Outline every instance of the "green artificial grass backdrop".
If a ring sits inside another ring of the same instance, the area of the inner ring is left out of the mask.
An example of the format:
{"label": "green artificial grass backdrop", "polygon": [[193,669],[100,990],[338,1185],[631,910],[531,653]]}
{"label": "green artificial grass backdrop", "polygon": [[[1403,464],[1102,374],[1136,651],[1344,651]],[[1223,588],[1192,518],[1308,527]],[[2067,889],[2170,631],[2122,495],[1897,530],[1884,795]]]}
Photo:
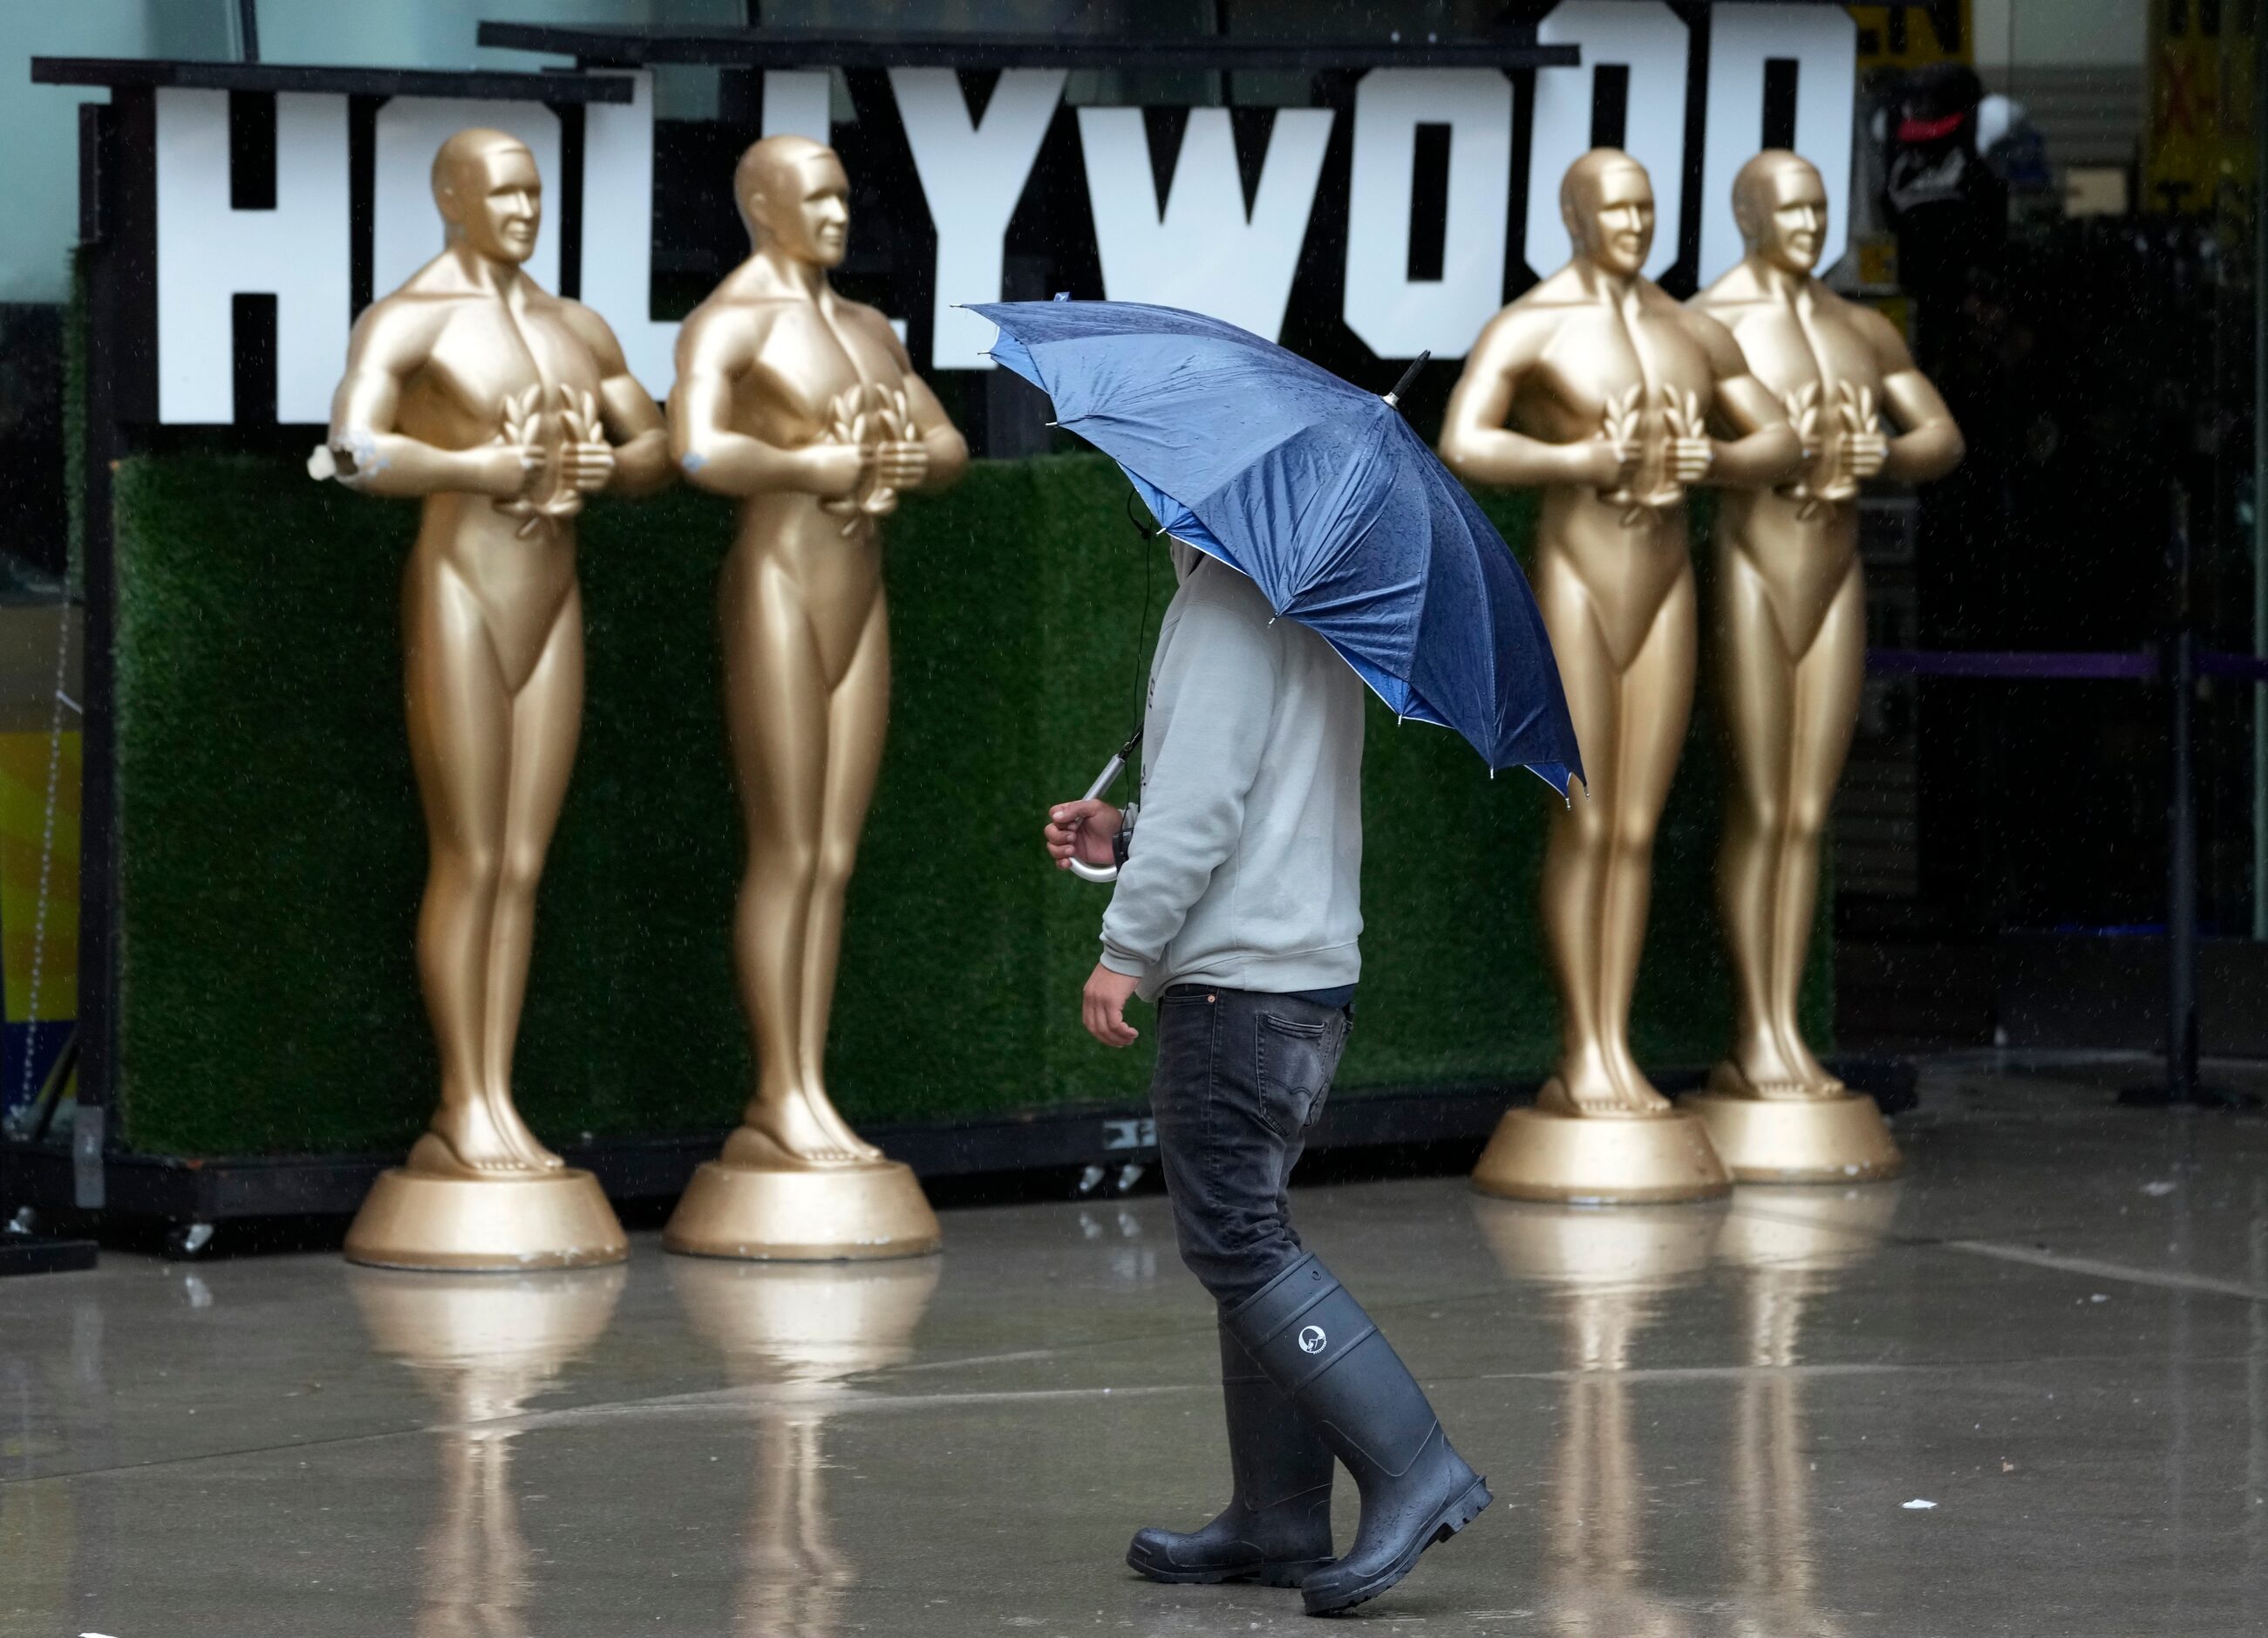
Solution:
{"label": "green artificial grass backdrop", "polygon": [[[117,479],[117,712],[121,860],[120,1107],[132,1147],[172,1155],[381,1152],[406,1147],[432,1109],[437,1064],[414,978],[413,933],[425,850],[401,719],[397,606],[416,510],[311,482],[285,460],[177,454],[129,461]],[[1174,584],[1167,555],[1129,527],[1123,479],[1097,456],[977,463],[953,492],[909,501],[888,528],[895,684],[888,755],[853,883],[829,1059],[831,1090],[859,1125],[1142,1098],[1149,1045],[1108,1053],[1079,1028],[1078,1000],[1108,893],[1045,867],[1037,836],[1047,804],[1079,793],[1133,722],[1148,640]],[[732,522],[725,505],[683,490],[641,502],[594,504],[581,526],[589,697],[578,765],[545,876],[515,1083],[523,1112],[549,1140],[725,1130],[749,1091],[751,1056],[731,975],[728,929],[742,849],[718,698],[714,584]],[[1429,726],[1398,727],[1373,701],[1366,772],[1365,970],[1360,1024],[1338,1083],[1344,1091],[1513,1080],[1549,1066],[1557,1019],[1535,912],[1540,842],[1554,795],[1525,773],[1491,778],[1460,739]],[[1651,934],[1632,1022],[1640,1058],[1660,1067],[1706,1064],[1722,1049],[1730,1012],[1712,889],[1719,786],[1705,696],[1659,839]],[[1830,952],[1822,926],[1807,985],[1808,1027],[1826,1038]],[[1484,503],[1523,551],[1531,514],[1518,497]]]}

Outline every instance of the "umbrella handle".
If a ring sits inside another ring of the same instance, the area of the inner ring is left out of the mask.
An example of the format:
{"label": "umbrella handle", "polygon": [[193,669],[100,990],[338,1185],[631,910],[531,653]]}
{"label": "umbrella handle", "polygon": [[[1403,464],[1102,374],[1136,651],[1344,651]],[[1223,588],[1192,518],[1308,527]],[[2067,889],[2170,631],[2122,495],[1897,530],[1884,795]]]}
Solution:
{"label": "umbrella handle", "polygon": [[[1074,857],[1069,861],[1071,871],[1082,881],[1100,884],[1114,882],[1118,875],[1118,868],[1116,865],[1106,867],[1094,866]],[[1094,800],[1116,780],[1124,765],[1124,753],[1113,755],[1101,773],[1086,792],[1081,800]]]}
{"label": "umbrella handle", "polygon": [[[1127,759],[1140,742],[1143,732],[1138,726],[1134,733],[1110,758],[1101,771],[1084,793],[1082,801],[1094,800],[1110,786],[1123,769]],[[1120,873],[1117,866],[1101,867],[1090,865],[1074,857],[1068,861],[1071,870],[1081,880],[1091,883],[1104,884],[1114,882]]]}

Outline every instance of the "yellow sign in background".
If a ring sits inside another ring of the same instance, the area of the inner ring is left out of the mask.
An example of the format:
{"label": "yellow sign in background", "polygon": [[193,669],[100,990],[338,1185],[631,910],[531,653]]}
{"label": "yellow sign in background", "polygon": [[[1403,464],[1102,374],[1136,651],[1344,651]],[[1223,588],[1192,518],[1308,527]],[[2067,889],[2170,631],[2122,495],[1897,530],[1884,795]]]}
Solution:
{"label": "yellow sign in background", "polygon": [[2148,107],[2140,207],[2146,211],[2197,215],[2248,207],[2256,166],[2254,104],[2259,0],[2151,0],[2147,51]]}
{"label": "yellow sign in background", "polygon": [[9,1110],[43,1093],[77,1014],[80,854],[81,735],[77,728],[79,620],[77,609],[54,603],[0,606],[0,1014],[4,1020],[4,1051],[0,1053],[0,1110]]}
{"label": "yellow sign in background", "polygon": [[1858,63],[1861,74],[1881,69],[1911,69],[1944,62],[1973,62],[1972,0],[1935,0],[1931,4],[1905,6],[1852,5],[1845,7],[1858,25]]}
{"label": "yellow sign in background", "polygon": [[[0,1103],[13,1103],[22,1097],[22,1053],[33,1045],[32,1024],[72,1021],[77,1013],[81,734],[70,730],[55,737],[45,732],[0,732],[0,969],[4,970],[7,1084],[0,1087]],[[58,1031],[38,1031],[40,1057],[49,1056],[61,1044]],[[48,827],[48,795],[52,764],[55,796],[52,833]],[[41,1065],[33,1088],[45,1075]]]}

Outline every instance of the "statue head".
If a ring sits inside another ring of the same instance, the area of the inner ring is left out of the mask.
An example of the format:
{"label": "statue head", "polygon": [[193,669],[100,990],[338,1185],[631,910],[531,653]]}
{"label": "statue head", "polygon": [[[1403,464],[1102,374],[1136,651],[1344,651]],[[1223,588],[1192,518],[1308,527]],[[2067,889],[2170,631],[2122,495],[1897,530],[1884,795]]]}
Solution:
{"label": "statue head", "polygon": [[1649,177],[1641,165],[1620,149],[1598,148],[1587,153],[1572,164],[1563,181],[1560,196],[1562,214],[1577,256],[1622,277],[1634,277],[1642,271],[1652,246],[1654,229],[1654,202]]}
{"label": "statue head", "polygon": [[1809,274],[1816,265],[1824,241],[1828,205],[1823,182],[1813,165],[1786,150],[1768,150],[1749,159],[1735,176],[1732,195],[1735,217],[1749,255],[1793,275]]}
{"label": "statue head", "polygon": [[849,183],[843,165],[833,149],[802,136],[782,134],[764,138],[747,149],[735,170],[734,196],[755,248],[776,251],[792,260],[829,269],[842,263],[847,245]]}
{"label": "statue head", "polygon": [[441,145],[431,167],[431,190],[452,245],[460,241],[485,258],[515,265],[525,262],[534,250],[541,223],[541,186],[532,153],[518,138],[494,129],[475,128],[458,132]]}

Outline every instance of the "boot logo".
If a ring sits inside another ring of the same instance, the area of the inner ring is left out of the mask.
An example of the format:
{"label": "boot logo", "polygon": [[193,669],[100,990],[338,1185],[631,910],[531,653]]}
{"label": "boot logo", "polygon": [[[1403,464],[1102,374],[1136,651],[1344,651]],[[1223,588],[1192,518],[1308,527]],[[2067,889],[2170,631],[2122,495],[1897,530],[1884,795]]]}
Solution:
{"label": "boot logo", "polygon": [[1311,1354],[1321,1353],[1328,1346],[1328,1339],[1324,1331],[1317,1326],[1310,1325],[1304,1328],[1299,1335],[1298,1345],[1303,1352]]}

